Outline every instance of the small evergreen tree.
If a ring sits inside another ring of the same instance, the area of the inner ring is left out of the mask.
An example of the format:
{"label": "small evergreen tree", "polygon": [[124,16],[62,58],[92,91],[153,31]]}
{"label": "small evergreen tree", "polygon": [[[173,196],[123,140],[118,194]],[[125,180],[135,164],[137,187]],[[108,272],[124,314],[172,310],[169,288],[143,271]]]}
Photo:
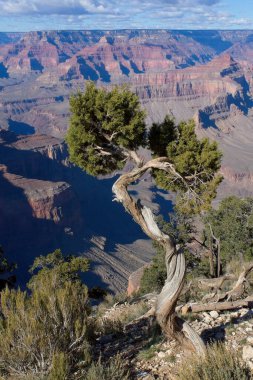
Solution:
{"label": "small evergreen tree", "polygon": [[[177,208],[183,213],[197,213],[210,207],[211,200],[215,197],[217,187],[221,180],[220,176],[216,174],[220,167],[221,155],[215,142],[211,142],[207,139],[197,140],[193,121],[177,124],[167,116],[162,124],[154,124],[146,139],[145,128],[145,115],[140,106],[138,98],[125,87],[116,87],[110,91],[96,88],[93,83],[88,83],[84,93],[79,93],[71,98],[70,103],[72,115],[66,138],[68,144],[71,161],[79,166],[88,173],[95,176],[109,173],[122,168],[128,159],[135,163],[135,168],[127,173],[122,174],[112,187],[116,200],[121,203],[148,236],[162,245],[165,252],[165,261],[167,272],[167,279],[157,301],[156,316],[159,323],[166,334],[178,339],[182,342],[186,325],[175,313],[176,303],[182,289],[185,273],[185,261],[183,252],[177,249],[174,237],[170,234],[164,233],[159,227],[151,210],[132,197],[127,190],[129,185],[139,180],[146,172],[150,171],[159,187],[177,193]],[[137,151],[139,147],[147,144],[154,156],[150,161],[146,162],[140,158]],[[204,348],[203,343],[196,333],[189,334],[190,326],[187,326],[187,334],[196,350],[203,352]]]}
{"label": "small evergreen tree", "polygon": [[88,173],[95,176],[101,174],[107,174],[117,169],[122,169],[125,162],[128,150],[134,150],[144,143],[145,139],[145,113],[141,110],[138,97],[130,92],[126,87],[115,87],[110,93],[103,89],[97,89],[93,82],[88,82],[85,93],[80,92],[70,98],[70,108],[72,115],[66,139],[68,143],[70,157],[71,161],[79,166]]}
{"label": "small evergreen tree", "polygon": [[210,224],[214,234],[219,240],[220,244],[221,257],[224,264],[229,262],[235,258],[242,258],[246,260],[252,260],[253,256],[253,198],[248,198],[242,199],[234,196],[230,196],[222,200],[217,209],[212,209],[205,219],[205,235],[207,239],[207,245],[209,244],[210,234]]}

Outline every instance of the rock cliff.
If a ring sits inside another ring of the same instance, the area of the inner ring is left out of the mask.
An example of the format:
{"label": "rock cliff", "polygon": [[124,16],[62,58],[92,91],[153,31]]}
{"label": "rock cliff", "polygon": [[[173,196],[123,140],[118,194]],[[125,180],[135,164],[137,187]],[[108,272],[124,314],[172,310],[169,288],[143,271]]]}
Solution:
{"label": "rock cliff", "polygon": [[[45,253],[58,246],[64,247],[65,251],[83,252],[95,262],[95,270],[102,283],[113,283],[114,289],[120,290],[125,286],[129,274],[148,261],[152,251],[143,239],[143,235],[129,218],[122,214],[122,210],[111,203],[111,180],[99,181],[86,176],[75,168],[68,167],[66,147],[62,140],[68,126],[69,114],[69,96],[79,89],[84,89],[86,80],[95,80],[99,86],[110,86],[126,82],[138,94],[147,112],[147,122],[160,121],[168,112],[178,120],[195,118],[198,136],[207,136],[218,141],[224,153],[222,172],[225,178],[219,193],[220,197],[232,192],[241,195],[253,195],[253,155],[252,151],[253,137],[253,44],[252,31],[214,31],[121,30],[117,31],[62,31],[19,33],[0,33],[0,127],[5,130],[0,132],[0,180],[1,184],[0,209],[3,216],[0,222],[0,241],[7,244],[7,251],[13,251],[18,258],[18,248],[25,247],[29,260],[39,253]],[[143,182],[139,190],[150,203],[153,196],[151,183]],[[140,253],[140,262],[136,257],[129,263],[132,250]],[[117,231],[124,231],[127,225],[129,238]],[[103,249],[96,243],[98,239],[106,243]],[[33,247],[38,251],[32,253]]]}
{"label": "rock cliff", "polygon": [[[66,158],[65,147],[62,142],[54,138],[47,136],[33,136],[28,138],[25,136],[18,136],[13,133],[2,130],[0,130],[0,170],[1,186],[4,191],[1,192],[1,215],[5,215],[1,218],[3,225],[0,229],[1,239],[4,242],[6,238],[5,230],[15,231],[15,223],[22,224],[22,230],[29,230],[29,226],[33,230],[32,224],[39,220],[52,222],[52,224],[60,225],[66,227],[74,227],[81,222],[78,200],[73,190],[69,184],[65,182],[57,180],[61,174],[59,168],[64,162]],[[69,212],[70,208],[76,211]],[[5,226],[9,223],[9,228]]]}

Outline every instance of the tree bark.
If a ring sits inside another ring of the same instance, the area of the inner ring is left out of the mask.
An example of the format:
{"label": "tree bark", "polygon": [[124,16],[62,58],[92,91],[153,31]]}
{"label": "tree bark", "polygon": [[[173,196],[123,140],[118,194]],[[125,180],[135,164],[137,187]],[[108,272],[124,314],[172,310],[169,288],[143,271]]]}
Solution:
{"label": "tree bark", "polygon": [[205,346],[202,340],[199,336],[187,323],[177,316],[175,310],[177,301],[183,287],[186,267],[185,266],[185,259],[183,253],[177,250],[176,245],[172,237],[162,232],[159,228],[152,212],[148,207],[141,205],[140,200],[134,200],[129,194],[127,189],[130,184],[141,178],[144,173],[150,169],[156,169],[163,170],[183,180],[175,170],[167,157],[161,157],[151,160],[143,165],[132,170],[131,172],[121,175],[112,188],[116,200],[122,203],[126,210],[140,226],[147,236],[161,244],[165,251],[165,262],[167,270],[167,279],[163,288],[157,299],[156,308],[155,312],[157,320],[166,336],[174,339],[175,338],[181,343],[195,350],[200,354],[205,354]]}

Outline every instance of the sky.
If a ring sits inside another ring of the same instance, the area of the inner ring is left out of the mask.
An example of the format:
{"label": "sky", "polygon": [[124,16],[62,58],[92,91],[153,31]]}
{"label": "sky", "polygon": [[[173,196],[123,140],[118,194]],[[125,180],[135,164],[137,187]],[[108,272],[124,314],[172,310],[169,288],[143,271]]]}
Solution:
{"label": "sky", "polygon": [[253,0],[0,0],[0,31],[58,30],[113,29],[253,29]]}

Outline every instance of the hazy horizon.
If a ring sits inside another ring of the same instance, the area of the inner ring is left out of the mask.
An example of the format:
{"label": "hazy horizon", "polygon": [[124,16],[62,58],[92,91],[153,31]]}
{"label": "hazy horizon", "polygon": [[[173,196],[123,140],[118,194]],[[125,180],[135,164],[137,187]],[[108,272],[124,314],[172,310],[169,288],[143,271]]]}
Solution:
{"label": "hazy horizon", "polygon": [[33,29],[25,31],[17,30],[16,31],[12,30],[9,31],[5,30],[0,30],[0,33],[7,33],[5,34],[16,33],[21,34],[37,32],[76,32],[78,31],[83,32],[87,31],[88,32],[109,32],[116,31],[114,32],[123,31],[157,31],[180,32],[192,32],[190,31],[199,32],[205,32],[218,31],[236,32],[253,31],[253,25],[252,28],[228,29],[217,28],[207,29],[209,28],[203,29],[193,29],[177,28],[179,29],[173,28],[174,29],[168,28],[118,28],[108,29],[110,28],[104,29],[87,29],[83,28],[83,29],[78,28],[74,29],[39,29]]}

